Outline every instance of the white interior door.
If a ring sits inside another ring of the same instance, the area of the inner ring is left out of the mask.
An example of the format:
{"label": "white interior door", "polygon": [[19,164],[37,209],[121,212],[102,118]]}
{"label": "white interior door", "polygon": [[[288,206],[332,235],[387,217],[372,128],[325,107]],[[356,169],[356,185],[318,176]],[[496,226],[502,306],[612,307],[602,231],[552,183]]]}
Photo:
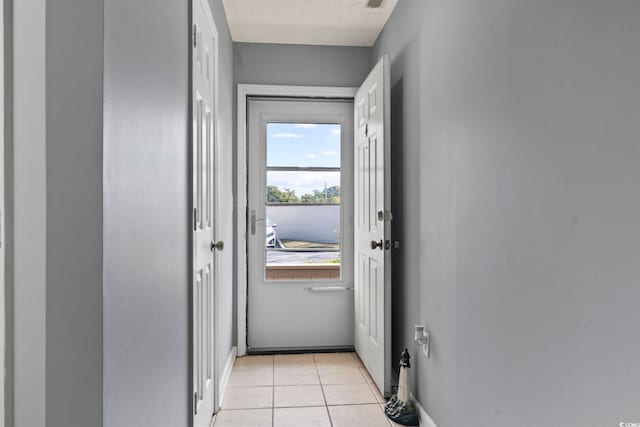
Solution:
{"label": "white interior door", "polygon": [[247,339],[249,352],[294,349],[353,348],[353,142],[353,101],[329,100],[252,98],[248,104],[248,268]]}
{"label": "white interior door", "polygon": [[390,251],[391,247],[390,176],[390,110],[389,61],[386,55],[375,66],[358,91],[354,102],[355,140],[355,210],[355,241],[355,349],[380,390],[385,394],[390,393],[391,355],[391,262]]}
{"label": "white interior door", "polygon": [[5,319],[5,231],[5,205],[4,207],[5,193],[4,164],[5,130],[4,122],[5,108],[5,102],[4,87],[5,83],[4,74],[5,61],[4,50],[4,0],[0,0],[0,59],[0,91],[0,420],[0,424],[4,423],[5,415],[5,378],[6,374],[4,361],[6,336]]}
{"label": "white interior door", "polygon": [[194,427],[209,427],[215,408],[216,397],[215,352],[215,308],[216,276],[215,213],[216,180],[217,84],[217,35],[210,9],[206,0],[194,0],[193,63],[193,91],[192,108],[193,136],[192,140],[193,200],[193,292],[192,303],[193,321],[192,326],[193,340],[193,395]]}

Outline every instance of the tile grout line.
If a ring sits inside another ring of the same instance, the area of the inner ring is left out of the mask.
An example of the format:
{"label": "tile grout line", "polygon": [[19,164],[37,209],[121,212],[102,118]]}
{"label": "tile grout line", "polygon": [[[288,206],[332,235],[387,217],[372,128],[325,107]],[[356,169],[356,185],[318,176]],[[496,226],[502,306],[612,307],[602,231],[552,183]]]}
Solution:
{"label": "tile grout line", "polygon": [[[285,406],[273,408],[274,409],[289,409],[312,408],[320,408],[325,407],[328,405],[316,404],[309,404],[311,405],[293,406]],[[334,404],[330,405],[331,407],[338,406],[342,407],[361,406],[385,406],[381,403],[349,403],[347,404]],[[248,407],[246,408],[235,408],[225,409],[224,411],[228,412],[241,411],[245,411],[271,409],[268,407]]]}
{"label": "tile grout line", "polygon": [[316,358],[314,354],[313,356],[313,360],[315,369],[317,374],[321,389],[325,406],[324,405],[329,420],[330,426],[331,427],[333,427],[333,422],[329,409],[328,404],[324,390],[324,385],[320,376],[319,370],[316,362]]}
{"label": "tile grout line", "polygon": [[[355,407],[376,405],[383,415],[390,427],[395,427],[393,423],[387,418],[382,409],[384,403],[379,401],[378,393],[376,391],[375,384],[367,381],[367,377],[368,373],[363,364],[359,363],[355,353],[349,353],[352,362],[356,364],[359,373],[364,377],[367,388],[373,395],[375,403],[368,403],[364,402],[358,403],[337,403],[331,406],[344,407]],[[285,406],[281,408],[286,409],[319,408],[324,407],[329,420],[330,427],[334,426],[325,391],[324,386],[329,384],[324,384],[321,378],[320,371],[320,367],[315,354],[312,354],[311,360],[313,364],[311,367],[317,375],[318,384],[320,387],[324,404],[308,404]],[[271,408],[264,409],[271,409],[271,426],[276,427],[275,420],[275,386],[275,356],[271,354],[272,372],[272,395]],[[313,384],[293,384],[289,387],[304,387],[306,386],[313,387]],[[260,388],[260,386],[251,386],[247,385],[239,388]],[[240,411],[253,408],[235,408]],[[214,417],[214,422],[217,421]]]}

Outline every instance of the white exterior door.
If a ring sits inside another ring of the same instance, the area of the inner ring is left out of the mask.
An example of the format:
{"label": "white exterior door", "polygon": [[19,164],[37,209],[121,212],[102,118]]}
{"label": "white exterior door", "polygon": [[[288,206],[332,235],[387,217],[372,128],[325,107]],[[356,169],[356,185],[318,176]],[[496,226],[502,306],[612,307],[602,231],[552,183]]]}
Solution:
{"label": "white exterior door", "polygon": [[354,211],[355,223],[355,295],[355,349],[382,393],[390,393],[391,356],[390,352],[391,340],[391,274],[390,253],[391,245],[390,178],[390,114],[389,61],[386,54],[376,65],[357,92],[354,104],[355,138],[355,207]]}
{"label": "white exterior door", "polygon": [[215,410],[216,392],[215,357],[215,311],[216,275],[215,214],[216,179],[217,85],[217,35],[210,9],[206,0],[194,0],[193,60],[192,128],[193,212],[193,265],[192,288],[193,396],[194,427],[209,427]]}
{"label": "white exterior door", "polygon": [[329,100],[252,98],[248,103],[248,220],[247,241],[248,245],[247,340],[249,351],[353,348],[353,178],[352,165],[353,105],[351,101]]}

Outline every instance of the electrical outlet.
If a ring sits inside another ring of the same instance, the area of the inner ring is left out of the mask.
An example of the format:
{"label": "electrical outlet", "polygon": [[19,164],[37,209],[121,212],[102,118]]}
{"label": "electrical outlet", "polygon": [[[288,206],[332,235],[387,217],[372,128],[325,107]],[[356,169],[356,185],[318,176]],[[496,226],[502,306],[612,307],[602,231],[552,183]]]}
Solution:
{"label": "electrical outlet", "polygon": [[425,341],[422,346],[423,354],[428,358],[430,358],[430,347],[431,341],[429,333],[425,332],[424,335],[424,341]]}
{"label": "electrical outlet", "polygon": [[425,331],[425,327],[421,325],[415,325],[415,333],[414,337],[415,343],[421,346],[424,354],[427,358],[430,358],[430,337],[429,333]]}

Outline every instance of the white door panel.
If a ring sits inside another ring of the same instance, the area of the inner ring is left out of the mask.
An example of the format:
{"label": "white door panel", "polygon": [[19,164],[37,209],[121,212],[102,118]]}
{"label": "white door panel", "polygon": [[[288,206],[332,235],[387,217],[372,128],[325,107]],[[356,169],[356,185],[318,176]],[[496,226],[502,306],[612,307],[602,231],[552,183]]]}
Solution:
{"label": "white door panel", "polygon": [[193,55],[193,156],[192,160],[193,180],[193,279],[192,300],[193,365],[193,395],[194,427],[209,427],[215,408],[216,377],[215,372],[215,298],[217,267],[212,243],[215,237],[216,207],[215,201],[217,180],[215,163],[216,159],[216,90],[217,35],[210,10],[206,0],[194,0],[194,33],[195,43]]}
{"label": "white door panel", "polygon": [[355,99],[354,120],[357,125],[355,131],[355,212],[356,222],[354,242],[357,265],[355,272],[355,348],[382,393],[390,393],[391,356],[390,351],[391,340],[390,327],[391,288],[390,237],[391,232],[390,195],[390,141],[389,70],[388,59],[386,55],[379,61],[358,91]]}

